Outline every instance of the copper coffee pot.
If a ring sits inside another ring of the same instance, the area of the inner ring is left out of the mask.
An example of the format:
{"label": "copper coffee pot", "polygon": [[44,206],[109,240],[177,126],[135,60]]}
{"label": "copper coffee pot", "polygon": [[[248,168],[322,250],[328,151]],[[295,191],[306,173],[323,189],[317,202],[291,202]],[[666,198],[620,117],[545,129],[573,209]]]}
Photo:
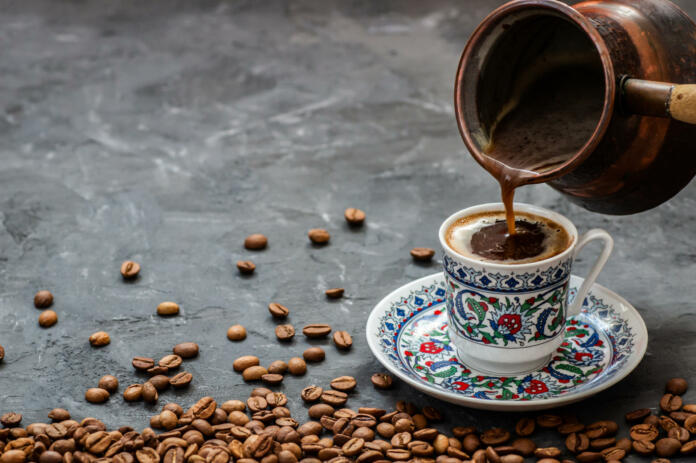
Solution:
{"label": "copper coffee pot", "polygon": [[[676,5],[666,0],[590,0],[570,6],[554,0],[515,0],[495,10],[476,29],[465,48],[458,68],[455,89],[456,119],[466,146],[480,164],[484,158],[484,145],[497,116],[510,96],[516,77],[523,74],[527,65],[546,52],[566,60],[575,60],[588,53],[598,55],[604,75],[604,107],[594,133],[582,148],[568,161],[536,178],[533,183],[545,182],[588,210],[613,214],[631,214],[654,207],[666,201],[686,186],[696,173],[696,125],[696,95],[696,85],[680,85],[669,82],[696,82],[696,24]],[[563,32],[570,27],[588,37],[589,50]]]}

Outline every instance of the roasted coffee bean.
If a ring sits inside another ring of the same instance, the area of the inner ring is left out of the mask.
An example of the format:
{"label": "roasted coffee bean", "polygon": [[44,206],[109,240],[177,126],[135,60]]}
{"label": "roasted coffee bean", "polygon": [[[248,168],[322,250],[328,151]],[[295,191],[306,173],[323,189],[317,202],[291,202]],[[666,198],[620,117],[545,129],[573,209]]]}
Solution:
{"label": "roasted coffee bean", "polygon": [[233,369],[238,372],[242,372],[248,368],[252,366],[256,366],[260,364],[259,358],[255,356],[251,355],[247,355],[245,356],[241,356],[234,360],[233,365]]}
{"label": "roasted coffee bean", "polygon": [[537,458],[558,458],[561,454],[561,450],[556,447],[546,447],[544,448],[537,448],[534,452],[534,456]]}
{"label": "roasted coffee bean", "polygon": [[347,222],[350,226],[354,226],[356,227],[360,226],[364,223],[365,217],[365,212],[359,209],[355,208],[347,208],[344,213],[344,217]]}
{"label": "roasted coffee bean", "polygon": [[248,399],[246,403],[248,408],[252,412],[256,412],[267,408],[268,404],[265,398],[257,396],[253,396]]}
{"label": "roasted coffee bean", "polygon": [[61,408],[54,408],[47,415],[49,419],[60,422],[61,421],[69,420],[71,416],[68,410]]}
{"label": "roasted coffee bean", "polygon": [[442,420],[442,416],[440,412],[436,408],[429,406],[427,406],[422,408],[422,413],[427,419],[428,420],[432,422],[438,422]]}
{"label": "roasted coffee bean", "polygon": [[173,316],[179,314],[180,308],[178,304],[174,302],[168,301],[160,303],[157,307],[157,314],[161,316]]}
{"label": "roasted coffee bean", "polygon": [[130,402],[137,401],[142,399],[142,394],[143,386],[140,384],[132,384],[125,389],[123,394],[124,400]]}
{"label": "roasted coffee bean", "polygon": [[555,428],[561,425],[563,422],[561,417],[557,415],[547,414],[537,416],[536,422],[540,427],[545,428]]}
{"label": "roasted coffee bean", "polygon": [[334,413],[335,409],[331,406],[327,404],[320,403],[311,406],[308,410],[308,414],[311,418],[315,419],[319,419],[325,415],[331,415]]}
{"label": "roasted coffee bean", "polygon": [[682,427],[678,427],[680,428],[674,428],[669,430],[668,435],[668,437],[674,438],[678,440],[682,443],[683,443],[688,441],[690,437],[690,433],[684,428]]}
{"label": "roasted coffee bean", "polygon": [[115,393],[118,389],[119,383],[117,378],[112,375],[106,375],[99,379],[98,387],[104,389],[110,393]]}
{"label": "roasted coffee bean", "polygon": [[136,262],[128,260],[123,262],[120,268],[120,273],[124,279],[133,279],[139,275],[140,269],[140,265]]}
{"label": "roasted coffee bean", "polygon": [[661,457],[671,457],[681,450],[682,444],[680,441],[674,438],[667,437],[660,439],[655,442],[655,450],[657,455]]}
{"label": "roasted coffee bean", "polygon": [[696,415],[695,415],[688,417],[684,422],[684,428],[686,428],[690,433],[695,434],[696,434]]}
{"label": "roasted coffee bean", "polygon": [[144,383],[142,387],[142,396],[143,400],[147,403],[156,403],[158,399],[158,394],[157,390],[153,384],[149,382]]}
{"label": "roasted coffee bean", "polygon": [[631,440],[627,438],[621,438],[619,439],[618,439],[615,445],[617,447],[622,449],[628,453],[631,449]]}
{"label": "roasted coffee bean", "polygon": [[227,336],[229,340],[234,341],[240,341],[246,339],[247,333],[245,327],[241,325],[237,324],[229,327],[227,331]]}
{"label": "roasted coffee bean", "polygon": [[586,427],[581,423],[564,423],[555,429],[562,435],[567,435],[576,432],[582,432]]}
{"label": "roasted coffee bean", "polygon": [[386,373],[376,373],[371,376],[371,381],[374,387],[378,389],[388,389],[392,387],[393,383],[393,378],[390,374]]}
{"label": "roasted coffee bean", "polygon": [[523,463],[525,459],[521,456],[516,454],[508,454],[500,457],[501,463]]}
{"label": "roasted coffee bean", "polygon": [[589,443],[590,441],[587,435],[583,433],[572,433],[567,436],[565,441],[565,445],[568,450],[573,453],[578,453],[583,452],[589,448]]}
{"label": "roasted coffee bean", "polygon": [[160,463],[160,457],[154,448],[149,447],[145,447],[136,451],[136,458],[139,463]]}
{"label": "roasted coffee bean", "polygon": [[158,392],[165,390],[169,387],[170,383],[170,378],[164,375],[156,375],[152,377],[148,381],[156,388]]}
{"label": "roasted coffee bean", "polygon": [[512,443],[512,446],[516,452],[525,457],[531,456],[537,448],[536,443],[532,440],[528,438],[523,437],[515,439]]}
{"label": "roasted coffee bean", "polygon": [[485,444],[490,446],[499,445],[509,440],[510,436],[509,432],[502,428],[493,428],[483,432],[480,437],[481,442]]}
{"label": "roasted coffee bean", "polygon": [[342,451],[344,455],[351,457],[357,455],[363,448],[365,443],[364,439],[358,438],[352,438],[342,446]]}
{"label": "roasted coffee bean", "polygon": [[311,242],[316,245],[323,245],[329,242],[330,238],[329,232],[324,229],[317,228],[313,229],[309,229],[308,236]]}
{"label": "roasted coffee bean", "polygon": [[271,302],[268,306],[268,310],[273,317],[279,319],[283,319],[287,317],[290,312],[288,308],[280,304],[275,302]]}
{"label": "roasted coffee bean", "polygon": [[39,458],[39,463],[61,463],[63,460],[63,456],[60,452],[54,451],[49,450],[42,453]]}
{"label": "roasted coffee bean", "polygon": [[641,455],[648,455],[652,454],[655,450],[655,445],[652,441],[645,439],[641,440],[634,440],[632,443],[632,447],[635,452]]}
{"label": "roasted coffee bean", "polygon": [[53,326],[57,323],[58,319],[57,313],[54,311],[49,309],[44,311],[39,315],[38,320],[39,325],[44,328],[48,328]]}
{"label": "roasted coffee bean", "polygon": [[692,440],[687,442],[682,445],[681,450],[680,450],[682,454],[688,455],[692,454],[696,452],[696,440]]}
{"label": "roasted coffee bean", "polygon": [[689,413],[681,411],[674,411],[669,413],[669,417],[675,421],[679,423],[683,423],[686,419],[693,415],[692,413]]}
{"label": "roasted coffee bean", "polygon": [[24,451],[15,449],[6,450],[0,457],[0,463],[24,463],[26,459],[26,455]]}
{"label": "roasted coffee bean", "polygon": [[85,394],[85,398],[88,402],[98,404],[104,403],[108,399],[110,395],[108,391],[104,389],[100,388],[89,388]]}
{"label": "roasted coffee bean", "polygon": [[390,443],[391,443],[392,447],[397,448],[406,448],[408,444],[412,441],[412,437],[411,433],[405,432],[399,432],[394,435],[391,439]]}
{"label": "roasted coffee bean", "polygon": [[603,450],[603,449],[615,446],[616,442],[616,439],[612,437],[608,437],[604,438],[600,438],[596,439],[590,441],[590,448],[593,450]]}
{"label": "roasted coffee bean", "polygon": [[90,344],[94,347],[102,347],[110,344],[110,337],[108,333],[103,331],[92,333],[94,334],[90,335],[89,340]]}
{"label": "roasted coffee bean", "polygon": [[[553,458],[542,458],[544,459],[539,459],[535,462],[538,463],[559,463],[561,462],[557,459]],[[570,460],[564,460],[564,462],[570,462]]]}
{"label": "roasted coffee bean", "polygon": [[310,403],[318,401],[323,393],[323,389],[320,387],[315,385],[311,385],[304,388],[301,392],[301,397],[304,402]]}
{"label": "roasted coffee bean", "polygon": [[333,340],[336,347],[343,350],[347,350],[352,347],[353,341],[351,335],[346,331],[341,330],[333,333]]}
{"label": "roasted coffee bean", "polygon": [[166,368],[169,370],[173,370],[179,367],[182,363],[182,358],[175,354],[169,354],[160,359],[158,363],[159,366]]}
{"label": "roasted coffee bean", "polygon": [[288,371],[293,375],[304,375],[307,370],[306,362],[302,358],[298,357],[292,357],[288,362]]}
{"label": "roasted coffee bean", "polygon": [[155,365],[154,359],[146,357],[134,357],[132,360],[132,366],[137,370],[141,371],[145,371],[151,368]]}
{"label": "roasted coffee bean", "polygon": [[264,375],[268,374],[267,368],[257,365],[254,366],[251,366],[247,368],[242,372],[242,376],[245,381],[257,381],[261,379]]}
{"label": "roasted coffee bean", "polygon": [[303,334],[308,338],[321,338],[326,336],[330,333],[332,329],[330,325],[317,323],[313,324],[306,325],[303,329]]}
{"label": "roasted coffee bean", "polygon": [[688,387],[688,383],[686,379],[682,378],[671,378],[666,384],[665,390],[668,393],[681,396],[687,391]]}
{"label": "roasted coffee bean", "polygon": [[675,428],[680,426],[672,419],[667,416],[660,416],[659,419],[658,423],[659,425],[663,430],[668,432],[670,429]]}
{"label": "roasted coffee bean", "polygon": [[261,380],[265,383],[271,385],[276,385],[280,384],[283,380],[284,379],[283,375],[279,374],[276,374],[268,373],[261,376]]}
{"label": "roasted coffee bean", "polygon": [[655,425],[655,426],[659,425],[659,417],[655,415],[650,415],[645,418],[644,418],[643,422],[644,424],[648,424]]}
{"label": "roasted coffee bean", "polygon": [[241,275],[249,275],[253,274],[256,268],[256,265],[250,260],[240,260],[236,262],[236,266]]}
{"label": "roasted coffee bean", "polygon": [[196,343],[192,342],[186,342],[175,345],[173,349],[173,353],[185,359],[193,358],[197,356],[199,352],[199,347]]}
{"label": "roasted coffee bean", "polygon": [[321,402],[325,403],[334,407],[343,406],[347,402],[348,396],[345,392],[340,391],[336,390],[325,390],[321,395]]}
{"label": "roasted coffee bean", "polygon": [[435,253],[433,249],[425,247],[414,247],[410,252],[410,254],[415,261],[427,262],[432,260]]}
{"label": "roasted coffee bean", "polygon": [[642,420],[646,417],[650,415],[651,413],[650,409],[646,408],[642,408],[629,412],[625,414],[625,418],[627,422],[634,422]]}
{"label": "roasted coffee bean", "polygon": [[352,391],[357,385],[355,378],[348,376],[341,376],[333,379],[330,383],[331,388],[337,390],[337,391],[348,392]]}
{"label": "roasted coffee bean", "polygon": [[281,360],[278,360],[274,361],[269,365],[267,369],[270,374],[278,374],[283,375],[287,372],[288,368],[288,364],[285,362]]}
{"label": "roasted coffee bean", "polygon": [[467,453],[471,454],[479,448],[481,444],[480,438],[476,434],[473,433],[466,435],[462,441],[463,448]]}
{"label": "roasted coffee bean", "polygon": [[3,346],[1,344],[0,346],[0,361],[1,363],[5,356],[5,350]]}
{"label": "roasted coffee bean", "polygon": [[654,441],[659,435],[659,430],[654,425],[648,424],[637,424],[630,428],[630,437],[635,441],[641,440],[645,440]]}
{"label": "roasted coffee bean", "polygon": [[438,430],[434,428],[423,428],[413,432],[413,437],[417,440],[429,441],[433,441],[439,434]]}
{"label": "roasted coffee bean", "polygon": [[521,418],[517,423],[515,429],[516,435],[524,437],[529,436],[533,434],[535,430],[535,420],[528,418]]}
{"label": "roasted coffee bean", "polygon": [[393,461],[408,461],[411,457],[411,452],[404,448],[391,448],[386,451],[386,457]]}
{"label": "roasted coffee bean", "polygon": [[7,428],[11,428],[16,427],[21,423],[22,419],[22,415],[18,413],[13,412],[9,412],[4,414],[0,418],[0,424]]}
{"label": "roasted coffee bean", "polygon": [[589,439],[594,439],[608,436],[613,435],[618,431],[618,426],[615,422],[606,420],[602,420],[590,424],[586,426],[585,431]]}
{"label": "roasted coffee bean", "polygon": [[303,353],[303,358],[308,362],[319,362],[324,360],[325,356],[325,351],[320,347],[316,346],[306,349]]}
{"label": "roasted coffee bean", "polygon": [[182,371],[169,379],[169,382],[172,387],[177,389],[187,387],[191,382],[193,378],[192,374],[186,371]]}
{"label": "roasted coffee bean", "polygon": [[249,250],[259,250],[263,249],[267,247],[268,240],[265,235],[256,233],[257,234],[252,234],[246,237],[244,241],[244,247]]}
{"label": "roasted coffee bean", "polygon": [[576,457],[579,463],[589,463],[598,461],[602,459],[602,454],[598,452],[591,452],[587,451],[579,454]]}
{"label": "roasted coffee bean", "polygon": [[342,297],[344,293],[344,288],[330,288],[332,289],[327,289],[325,292],[327,298],[332,299],[338,299]]}
{"label": "roasted coffee bean", "polygon": [[275,329],[275,334],[278,340],[283,341],[288,341],[292,340],[295,334],[295,328],[290,324],[277,325]]}
{"label": "roasted coffee bean", "polygon": [[34,303],[35,307],[41,309],[50,307],[53,303],[53,297],[52,293],[46,290],[41,290],[36,293],[34,297]]}
{"label": "roasted coffee bean", "polygon": [[461,439],[470,434],[472,434],[476,432],[476,428],[473,426],[457,426],[451,429],[452,433],[455,438]]}
{"label": "roasted coffee bean", "polygon": [[152,367],[147,369],[146,372],[147,374],[152,376],[155,375],[164,375],[168,374],[169,370],[167,367],[159,365],[155,365]]}
{"label": "roasted coffee bean", "polygon": [[600,452],[602,456],[605,461],[611,461],[622,460],[626,455],[626,451],[620,448],[613,446],[615,447],[609,447],[604,449]]}
{"label": "roasted coffee bean", "polygon": [[666,412],[672,412],[681,409],[682,405],[682,398],[678,395],[674,395],[670,393],[666,393],[662,398],[659,404],[661,409]]}

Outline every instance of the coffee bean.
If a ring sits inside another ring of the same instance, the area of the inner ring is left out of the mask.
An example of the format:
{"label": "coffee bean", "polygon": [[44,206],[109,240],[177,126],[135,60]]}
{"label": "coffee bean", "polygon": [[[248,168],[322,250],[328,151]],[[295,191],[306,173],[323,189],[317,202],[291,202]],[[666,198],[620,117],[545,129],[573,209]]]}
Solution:
{"label": "coffee bean", "polygon": [[483,432],[480,438],[483,443],[490,446],[497,445],[501,444],[507,441],[510,437],[510,433],[502,428],[493,428]]}
{"label": "coffee bean", "polygon": [[354,226],[356,227],[360,226],[364,223],[365,217],[365,212],[359,209],[355,208],[347,208],[344,213],[345,219],[350,226]]}
{"label": "coffee bean", "polygon": [[35,307],[41,309],[50,307],[53,303],[53,297],[52,293],[46,290],[41,290],[36,293],[34,297],[34,303]]}
{"label": "coffee bean", "polygon": [[[536,463],[559,463],[561,462],[557,459],[553,458],[544,458],[536,460]],[[570,461],[568,460],[563,460],[566,461]]]}
{"label": "coffee bean", "polygon": [[159,365],[155,365],[152,367],[147,369],[146,371],[149,375],[153,376],[156,375],[165,375],[170,371],[167,367]]}
{"label": "coffee bean", "polygon": [[263,375],[262,374],[261,380],[265,383],[271,385],[276,385],[280,384],[283,380],[284,376],[280,374],[276,374],[268,373]]}
{"label": "coffee bean", "polygon": [[268,242],[267,237],[262,234],[252,234],[246,237],[244,241],[244,247],[249,250],[260,250],[266,248]]}
{"label": "coffee bean", "polygon": [[342,450],[343,454],[350,457],[356,455],[363,449],[365,442],[362,438],[352,438],[342,446]]}
{"label": "coffee bean", "polygon": [[555,429],[562,435],[567,435],[573,433],[582,432],[586,427],[581,423],[564,423]]}
{"label": "coffee bean", "polygon": [[611,435],[615,434],[618,430],[618,426],[615,422],[607,420],[602,420],[590,424],[585,427],[585,432],[590,439],[594,439]]}
{"label": "coffee bean", "polygon": [[545,428],[556,428],[562,424],[562,419],[559,415],[545,414],[544,415],[540,415],[536,418],[536,422],[540,427]]}
{"label": "coffee bean", "polygon": [[665,391],[674,395],[683,395],[687,391],[688,387],[688,383],[686,379],[682,378],[671,378],[666,384]]}
{"label": "coffee bean", "polygon": [[679,423],[682,423],[691,416],[693,415],[692,413],[688,413],[683,411],[674,411],[669,413],[669,417],[673,419],[675,421]]}
{"label": "coffee bean", "polygon": [[416,261],[427,262],[431,261],[435,253],[433,249],[425,247],[414,247],[410,252],[412,258]]}
{"label": "coffee bean", "polygon": [[268,306],[268,310],[273,317],[278,319],[282,319],[286,318],[289,314],[289,309],[283,305],[275,302],[271,302]]}
{"label": "coffee bean", "polygon": [[157,307],[157,314],[161,316],[174,316],[179,314],[180,309],[178,304],[170,301],[160,303]]}
{"label": "coffee bean", "polygon": [[655,442],[655,450],[657,455],[661,457],[671,457],[678,453],[683,445],[678,439],[668,437],[660,439]]}
{"label": "coffee bean", "polygon": [[303,334],[308,338],[319,338],[327,336],[332,330],[331,326],[327,324],[312,324],[306,325],[303,329]]}
{"label": "coffee bean", "polygon": [[679,427],[679,425],[674,420],[667,416],[660,416],[658,422],[659,425],[663,430],[668,431],[673,428]]}
{"label": "coffee bean", "polygon": [[57,422],[69,420],[71,416],[68,410],[61,408],[54,408],[47,414],[48,418],[52,420]]}
{"label": "coffee bean", "polygon": [[534,456],[537,458],[558,458],[561,454],[561,450],[555,447],[546,447],[544,448],[537,448],[534,452]]}
{"label": "coffee bean", "polygon": [[629,412],[625,414],[625,418],[627,422],[634,422],[639,421],[650,415],[651,413],[650,409],[646,408],[642,408]]}
{"label": "coffee bean", "polygon": [[264,375],[268,374],[267,368],[257,365],[247,367],[242,373],[242,376],[245,381],[256,381],[261,379]]}
{"label": "coffee bean", "polygon": [[288,362],[288,369],[291,374],[296,375],[303,375],[307,372],[307,367],[305,362],[303,358],[297,357],[292,357]]}
{"label": "coffee bean", "polygon": [[92,347],[102,347],[110,344],[110,337],[108,333],[103,331],[98,331],[89,336],[89,341]]}
{"label": "coffee bean", "polygon": [[659,417],[658,417],[655,415],[649,415],[643,420],[643,424],[647,424],[656,425],[656,427],[659,423]]}
{"label": "coffee bean", "polygon": [[292,340],[295,334],[295,328],[290,324],[285,324],[276,326],[275,331],[276,336],[278,340],[283,341],[288,341]]}
{"label": "coffee bean", "polygon": [[186,342],[175,345],[172,350],[174,354],[178,355],[184,359],[188,359],[193,358],[197,356],[199,352],[199,347],[196,343],[192,342]]}
{"label": "coffee bean", "polygon": [[461,439],[470,434],[472,434],[476,432],[476,428],[473,426],[457,426],[451,429],[451,431],[455,438]]}
{"label": "coffee bean", "polygon": [[98,387],[104,389],[110,393],[117,392],[119,383],[117,378],[112,375],[105,375],[99,380]]}
{"label": "coffee bean", "polygon": [[332,380],[330,383],[331,388],[339,391],[346,392],[352,391],[356,387],[357,383],[354,377],[348,376],[341,376]]}
{"label": "coffee bean", "polygon": [[674,438],[678,440],[682,443],[683,443],[688,441],[690,437],[690,433],[684,428],[682,427],[678,427],[680,428],[674,428],[669,430],[668,435],[668,437]]}
{"label": "coffee bean", "polygon": [[319,362],[324,360],[325,356],[325,351],[320,347],[317,346],[306,349],[303,353],[303,357],[305,361],[310,362]]}
{"label": "coffee bean", "polygon": [[108,399],[110,394],[107,390],[100,388],[89,388],[85,394],[85,398],[88,402],[97,404],[104,403]]}
{"label": "coffee bean", "polygon": [[611,447],[615,446],[616,442],[616,439],[612,437],[608,437],[604,438],[600,438],[596,439],[590,441],[590,448],[593,450],[602,450]]}
{"label": "coffee bean", "polygon": [[619,438],[616,443],[616,447],[620,448],[627,452],[628,453],[631,449],[631,440],[627,438]]}
{"label": "coffee bean", "polygon": [[683,444],[680,450],[681,453],[685,455],[689,455],[695,453],[696,451],[696,440],[692,440],[687,442]]}
{"label": "coffee bean", "polygon": [[516,451],[518,453],[525,457],[529,457],[533,454],[537,447],[536,443],[532,440],[525,437],[515,439],[512,443],[512,446]]}
{"label": "coffee bean", "polygon": [[256,266],[252,261],[248,260],[240,260],[236,262],[236,266],[241,275],[249,275],[253,274],[256,268]]}
{"label": "coffee bean", "polygon": [[589,463],[598,461],[602,459],[602,454],[598,452],[590,452],[586,451],[581,453],[576,456],[576,459],[581,463]]}
{"label": "coffee bean", "polygon": [[329,416],[333,414],[335,410],[333,407],[327,404],[320,403],[311,406],[308,410],[308,414],[310,418],[315,419],[319,419],[323,416],[327,415]]}
{"label": "coffee bean", "polygon": [[342,297],[344,293],[344,288],[332,288],[325,291],[326,296],[330,299],[337,299]]}
{"label": "coffee bean", "polygon": [[140,269],[140,265],[136,262],[127,260],[123,262],[120,268],[120,273],[124,279],[133,279],[139,275]]}
{"label": "coffee bean", "polygon": [[157,390],[159,392],[165,390],[169,387],[170,383],[170,378],[164,375],[155,375],[148,380]]}
{"label": "coffee bean", "polygon": [[281,360],[278,360],[274,361],[269,365],[267,369],[270,374],[278,374],[283,375],[287,372],[288,368],[288,364],[285,362]]}
{"label": "coffee bean", "polygon": [[259,358],[255,356],[251,355],[247,355],[245,356],[241,356],[234,360],[233,365],[233,369],[238,372],[242,372],[248,368],[252,366],[256,366],[260,364]]}
{"label": "coffee bean", "polygon": [[124,391],[123,396],[125,401],[131,402],[141,400],[142,396],[142,392],[143,386],[140,384],[132,384],[127,387]]}
{"label": "coffee bean", "polygon": [[666,393],[661,399],[659,404],[661,409],[666,412],[670,412],[679,410],[682,406],[682,398],[678,395],[674,395],[670,393]]}
{"label": "coffee bean", "polygon": [[374,387],[378,389],[388,389],[392,387],[393,383],[393,377],[386,373],[376,373],[371,376],[371,381]]}
{"label": "coffee bean", "polygon": [[341,330],[333,332],[333,341],[337,348],[344,350],[351,349],[353,342],[351,335],[346,331]]}
{"label": "coffee bean", "polygon": [[630,437],[635,441],[641,440],[645,440],[654,441],[659,435],[659,430],[654,425],[648,424],[637,424],[630,428]]}
{"label": "coffee bean", "polygon": [[160,457],[154,448],[149,447],[145,447],[136,451],[136,458],[139,463],[160,463]]}
{"label": "coffee bean", "polygon": [[311,242],[316,245],[323,245],[329,242],[330,238],[329,232],[324,229],[317,228],[313,229],[309,229],[308,236]]}
{"label": "coffee bean", "polygon": [[159,366],[166,368],[169,370],[173,370],[181,366],[182,362],[182,358],[175,354],[170,354],[161,358],[158,363]]}
{"label": "coffee bean", "polygon": [[632,443],[632,447],[635,452],[641,455],[648,455],[652,454],[655,450],[655,445],[652,441],[648,440],[634,440]]}
{"label": "coffee bean", "polygon": [[477,450],[480,446],[481,442],[479,437],[474,432],[465,436],[462,441],[463,448],[467,453],[471,454]]}
{"label": "coffee bean", "polygon": [[162,427],[166,430],[171,430],[176,427],[178,423],[178,419],[177,415],[173,412],[169,410],[163,410],[160,414],[160,422]]}
{"label": "coffee bean", "polygon": [[63,459],[63,455],[56,451],[47,450],[42,453],[39,458],[39,463],[62,463]]}
{"label": "coffee bean", "polygon": [[11,428],[16,427],[21,423],[22,419],[22,415],[18,413],[13,412],[9,412],[4,414],[0,418],[0,424],[7,428]]}
{"label": "coffee bean", "polygon": [[500,457],[501,463],[522,463],[524,462],[524,458],[522,456],[514,454],[507,454],[509,455],[504,455]]}
{"label": "coffee bean", "polygon": [[153,384],[149,382],[144,383],[142,389],[142,396],[143,400],[147,403],[156,403],[158,399],[158,394],[157,390]]}
{"label": "coffee bean", "polygon": [[51,327],[57,323],[58,319],[57,313],[54,311],[49,309],[44,311],[40,314],[38,318],[38,322],[41,327],[46,328]]}
{"label": "coffee bean", "polygon": [[524,437],[529,436],[533,434],[535,430],[535,420],[530,418],[521,418],[517,423],[515,427],[515,431],[517,435]]}
{"label": "coffee bean", "polygon": [[344,392],[336,390],[325,390],[321,395],[321,400],[322,402],[335,407],[343,406],[347,403],[348,395]]}
{"label": "coffee bean", "polygon": [[306,387],[301,391],[300,395],[303,401],[309,403],[315,402],[319,400],[324,390],[320,387],[315,385],[311,385]]}
{"label": "coffee bean", "polygon": [[589,448],[589,439],[587,435],[583,433],[572,433],[567,436],[565,441],[565,445],[568,450],[573,453],[578,453],[583,452]]}
{"label": "coffee bean", "polygon": [[238,325],[233,325],[228,328],[227,332],[227,336],[229,340],[234,341],[240,341],[246,339],[247,333],[245,327],[241,325],[237,324]]}
{"label": "coffee bean", "polygon": [[1,344],[0,347],[0,362],[4,359],[5,355],[5,350],[3,346]]}
{"label": "coffee bean", "polygon": [[141,371],[145,371],[151,368],[155,365],[154,359],[146,357],[134,357],[132,360],[132,365],[136,370]]}

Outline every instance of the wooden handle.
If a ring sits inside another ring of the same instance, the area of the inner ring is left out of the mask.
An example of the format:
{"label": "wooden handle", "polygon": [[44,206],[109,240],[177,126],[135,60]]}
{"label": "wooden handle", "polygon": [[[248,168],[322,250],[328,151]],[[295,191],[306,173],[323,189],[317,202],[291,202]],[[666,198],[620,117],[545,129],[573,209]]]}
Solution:
{"label": "wooden handle", "polygon": [[690,124],[696,124],[696,84],[686,84],[684,85],[677,85],[673,88],[669,102],[669,112],[672,118]]}

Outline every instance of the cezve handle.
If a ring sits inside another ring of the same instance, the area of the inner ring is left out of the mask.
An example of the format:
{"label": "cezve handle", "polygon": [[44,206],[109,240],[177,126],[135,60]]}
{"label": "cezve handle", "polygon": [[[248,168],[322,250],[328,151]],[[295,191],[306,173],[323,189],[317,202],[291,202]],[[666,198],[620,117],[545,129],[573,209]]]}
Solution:
{"label": "cezve handle", "polygon": [[623,106],[632,113],[650,116],[669,117],[690,124],[696,124],[696,84],[675,84],[628,78],[623,81],[622,91]]}

